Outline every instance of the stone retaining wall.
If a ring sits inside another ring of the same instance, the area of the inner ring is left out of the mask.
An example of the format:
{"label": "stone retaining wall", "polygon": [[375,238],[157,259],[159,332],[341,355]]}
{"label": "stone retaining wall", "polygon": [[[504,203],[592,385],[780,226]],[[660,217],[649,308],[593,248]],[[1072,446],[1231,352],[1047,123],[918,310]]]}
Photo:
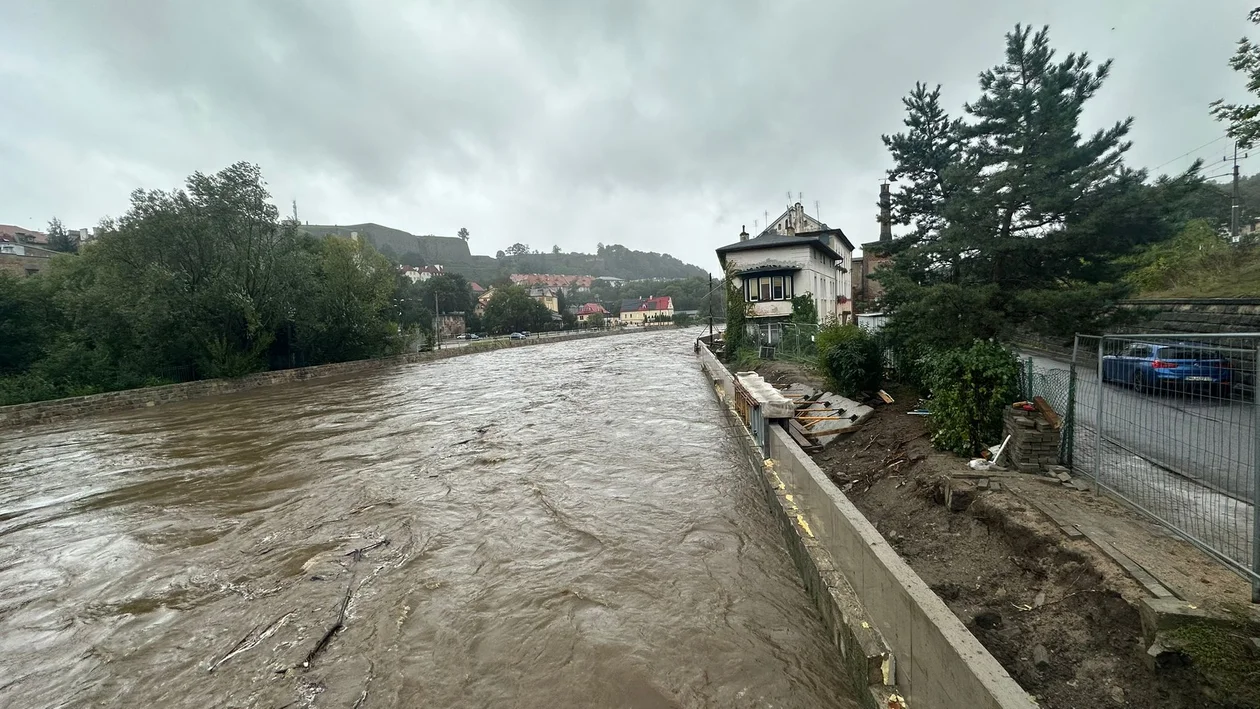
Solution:
{"label": "stone retaining wall", "polygon": [[103,393],[99,394],[0,407],[0,429],[40,424],[105,412],[144,408],[165,403],[209,396],[234,393],[277,384],[363,372],[505,348],[527,346],[629,333],[629,330],[613,330],[516,341],[508,340],[489,340],[454,348],[407,354],[394,357],[353,361],[258,373],[235,379],[214,379]]}
{"label": "stone retaining wall", "polygon": [[1143,316],[1139,322],[1124,329],[1130,332],[1161,333],[1260,333],[1260,298],[1217,299],[1213,298],[1186,299],[1155,299],[1126,301],[1122,307],[1141,311]]}

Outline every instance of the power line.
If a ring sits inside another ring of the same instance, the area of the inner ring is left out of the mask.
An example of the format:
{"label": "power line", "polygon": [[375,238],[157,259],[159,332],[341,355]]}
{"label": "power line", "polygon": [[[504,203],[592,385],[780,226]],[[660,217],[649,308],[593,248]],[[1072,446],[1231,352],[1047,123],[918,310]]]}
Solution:
{"label": "power line", "polygon": [[1228,138],[1228,135],[1221,135],[1221,136],[1198,147],[1184,153],[1153,168],[1152,171],[1156,171],[1165,166],[1190,155],[1197,152],[1218,142],[1227,138]]}

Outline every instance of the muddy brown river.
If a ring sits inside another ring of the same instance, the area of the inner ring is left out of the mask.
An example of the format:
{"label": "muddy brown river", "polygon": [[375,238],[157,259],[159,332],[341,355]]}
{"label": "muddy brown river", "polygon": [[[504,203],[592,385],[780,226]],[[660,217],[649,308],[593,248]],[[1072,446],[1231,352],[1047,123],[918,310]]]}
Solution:
{"label": "muddy brown river", "polygon": [[742,461],[691,354],[691,335],[673,330],[478,354],[348,378],[320,380],[17,431],[0,436],[0,707],[855,707],[836,655],[802,587],[747,463]]}

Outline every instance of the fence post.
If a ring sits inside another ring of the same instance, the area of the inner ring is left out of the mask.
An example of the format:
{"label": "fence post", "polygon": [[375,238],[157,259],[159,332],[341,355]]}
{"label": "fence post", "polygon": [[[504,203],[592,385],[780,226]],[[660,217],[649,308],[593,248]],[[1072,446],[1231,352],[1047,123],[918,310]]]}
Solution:
{"label": "fence post", "polygon": [[1103,446],[1102,422],[1103,416],[1104,395],[1103,372],[1103,354],[1105,347],[1106,336],[1100,336],[1098,340],[1096,361],[1097,365],[1096,377],[1098,392],[1096,402],[1095,429],[1094,472],[1094,492],[1096,496],[1101,485],[1101,462]]}
{"label": "fence post", "polygon": [[[1260,577],[1260,551],[1260,457],[1260,388],[1253,388],[1252,426],[1253,466],[1252,476],[1253,489],[1251,497],[1252,509],[1252,570],[1255,575],[1252,579],[1252,603],[1260,603]],[[1253,381],[1260,383],[1260,347],[1258,345],[1255,356]]]}

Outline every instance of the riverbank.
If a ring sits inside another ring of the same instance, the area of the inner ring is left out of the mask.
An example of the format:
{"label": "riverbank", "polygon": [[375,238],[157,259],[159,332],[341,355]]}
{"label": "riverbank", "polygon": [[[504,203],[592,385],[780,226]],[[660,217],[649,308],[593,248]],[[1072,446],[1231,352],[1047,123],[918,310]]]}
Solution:
{"label": "riverbank", "polygon": [[618,329],[596,332],[578,333],[521,340],[499,339],[475,341],[455,347],[433,351],[410,353],[393,357],[352,361],[257,373],[234,379],[211,379],[36,402],[0,407],[0,430],[54,422],[95,414],[150,407],[177,401],[235,393],[278,384],[351,374],[496,350],[651,331],[643,330]]}
{"label": "riverbank", "polygon": [[906,414],[920,405],[916,393],[908,388],[889,388],[896,402],[878,408],[859,430],[814,457],[821,468],[1003,667],[1046,708],[1131,706],[1180,708],[1257,706],[1257,662],[1244,637],[1218,633],[1223,643],[1216,652],[1202,653],[1191,647],[1169,647],[1150,654],[1149,649],[1174,642],[1154,637],[1161,631],[1145,616],[1166,605],[1174,612],[1207,609],[1220,619],[1249,604],[1249,588],[1243,580],[1191,546],[1106,497],[1068,487],[1049,477],[1002,472],[976,474],[961,458],[932,449],[924,418]]}

